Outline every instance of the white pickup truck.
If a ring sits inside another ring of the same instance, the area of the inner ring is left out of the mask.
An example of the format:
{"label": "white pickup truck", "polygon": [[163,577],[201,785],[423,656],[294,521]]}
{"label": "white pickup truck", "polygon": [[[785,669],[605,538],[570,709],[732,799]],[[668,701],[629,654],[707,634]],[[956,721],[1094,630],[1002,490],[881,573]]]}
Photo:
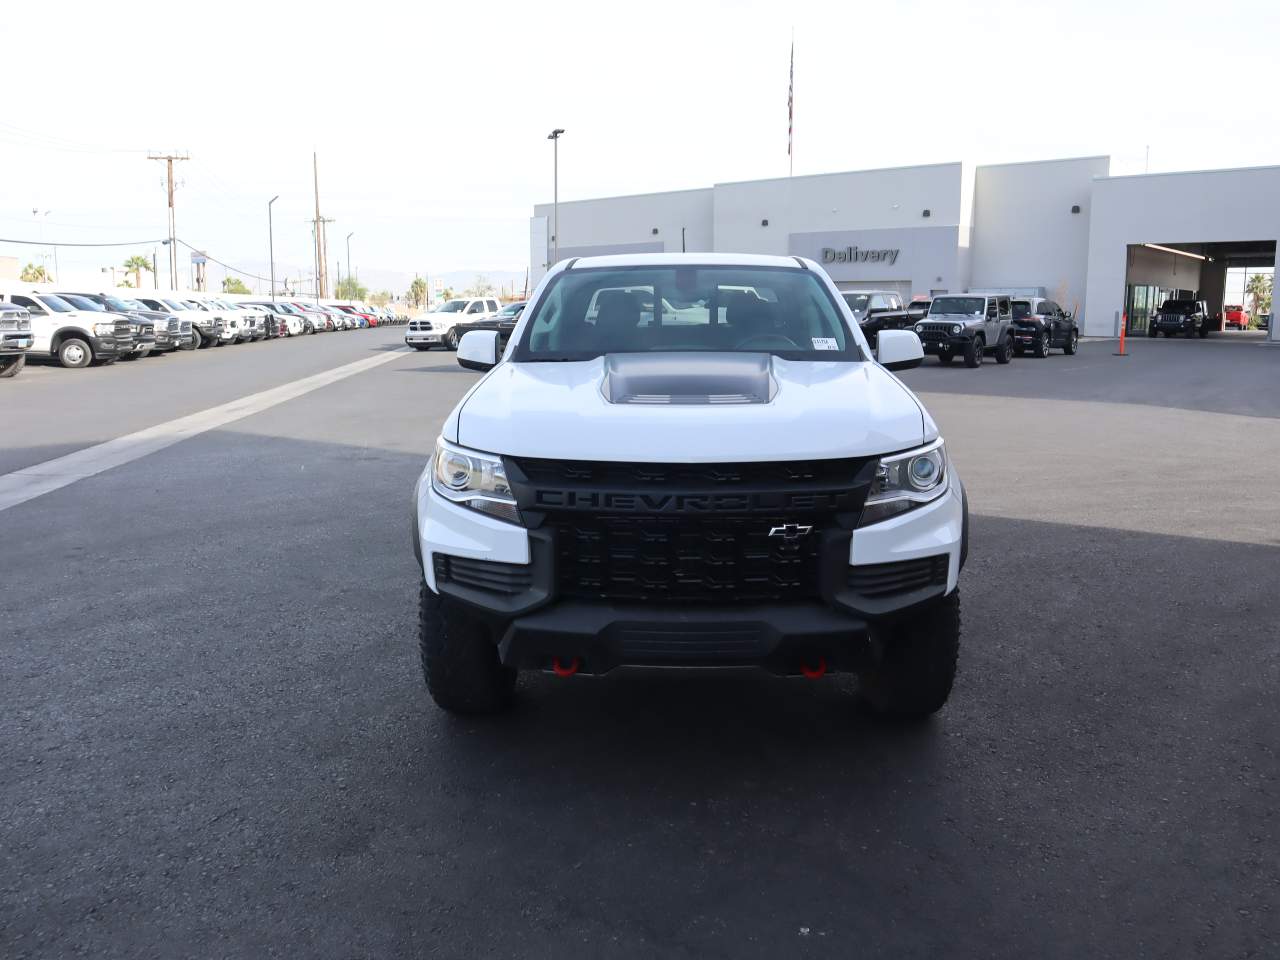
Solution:
{"label": "white pickup truck", "polygon": [[492,712],[508,705],[519,670],[546,670],[562,677],[604,673],[619,666],[755,667],[815,679],[839,670],[856,674],[863,703],[886,716],[921,717],[942,708],[952,690],[960,639],[959,577],[968,545],[967,500],[937,427],[918,398],[890,371],[919,366],[923,346],[914,331],[881,330],[877,359],[835,285],[817,263],[794,258],[719,254],[651,254],[574,259],[558,264],[541,282],[502,351],[497,330],[468,331],[457,349],[462,367],[485,372],[449,415],[415,490],[414,551],[420,567],[419,645],[427,690],[439,706],[455,712]]}
{"label": "white pickup truck", "polygon": [[456,350],[461,336],[452,328],[459,323],[466,323],[488,319],[496,315],[500,309],[499,300],[493,296],[472,298],[456,298],[448,300],[407,324],[404,343],[419,350],[427,350],[434,346],[442,345],[450,350]]}
{"label": "white pickup truck", "polygon": [[25,308],[29,312],[33,342],[27,356],[56,359],[64,368],[84,368],[93,363],[111,363],[120,357],[133,355],[135,345],[130,318],[118,315],[79,309],[54,293],[28,289],[24,291],[11,289],[0,291],[0,301],[9,302]]}

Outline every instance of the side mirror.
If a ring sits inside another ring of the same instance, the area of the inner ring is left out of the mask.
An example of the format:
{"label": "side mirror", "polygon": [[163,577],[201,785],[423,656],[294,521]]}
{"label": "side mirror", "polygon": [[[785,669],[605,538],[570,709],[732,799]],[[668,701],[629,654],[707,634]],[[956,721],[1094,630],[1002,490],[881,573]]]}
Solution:
{"label": "side mirror", "polygon": [[458,363],[464,368],[481,372],[489,370],[497,364],[499,356],[497,331],[478,330],[465,333],[459,342],[457,353]]}
{"label": "side mirror", "polygon": [[917,367],[922,363],[924,355],[921,342],[915,331],[905,330],[881,330],[878,336],[878,362],[888,370],[904,370]]}

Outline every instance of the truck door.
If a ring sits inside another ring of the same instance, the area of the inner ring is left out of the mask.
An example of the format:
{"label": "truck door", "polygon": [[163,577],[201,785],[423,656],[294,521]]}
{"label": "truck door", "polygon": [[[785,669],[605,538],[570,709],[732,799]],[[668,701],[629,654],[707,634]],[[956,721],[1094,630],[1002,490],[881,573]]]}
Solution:
{"label": "truck door", "polygon": [[999,317],[997,299],[989,296],[986,300],[986,311],[984,323],[984,338],[987,346],[993,346],[998,342],[999,334]]}

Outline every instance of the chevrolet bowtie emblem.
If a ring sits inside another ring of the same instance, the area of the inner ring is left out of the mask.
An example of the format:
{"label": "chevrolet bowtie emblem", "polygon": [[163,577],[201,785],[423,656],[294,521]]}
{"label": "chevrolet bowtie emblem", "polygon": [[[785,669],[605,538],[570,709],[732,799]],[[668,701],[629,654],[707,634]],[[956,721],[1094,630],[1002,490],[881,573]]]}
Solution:
{"label": "chevrolet bowtie emblem", "polygon": [[787,541],[795,541],[809,534],[813,529],[811,525],[803,525],[792,523],[772,527],[769,532],[768,537],[780,537]]}

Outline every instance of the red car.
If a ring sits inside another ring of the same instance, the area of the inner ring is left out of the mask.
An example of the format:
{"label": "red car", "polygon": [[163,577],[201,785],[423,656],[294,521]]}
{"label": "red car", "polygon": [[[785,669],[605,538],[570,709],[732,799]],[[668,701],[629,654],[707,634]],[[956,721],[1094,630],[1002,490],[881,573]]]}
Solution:
{"label": "red car", "polygon": [[1249,315],[1243,306],[1237,305],[1227,305],[1224,307],[1225,319],[1225,326],[1228,328],[1234,328],[1242,330],[1247,329],[1250,319]]}

